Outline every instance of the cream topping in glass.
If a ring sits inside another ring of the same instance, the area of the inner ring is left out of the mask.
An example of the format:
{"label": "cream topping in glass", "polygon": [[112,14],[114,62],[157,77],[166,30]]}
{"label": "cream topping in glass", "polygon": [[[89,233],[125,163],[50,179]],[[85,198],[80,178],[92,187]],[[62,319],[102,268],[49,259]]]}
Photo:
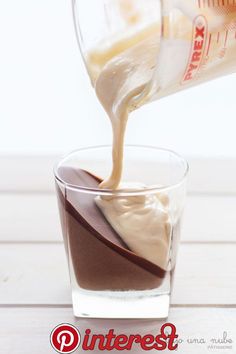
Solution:
{"label": "cream topping in glass", "polygon": [[[171,233],[171,225],[169,217],[169,201],[165,194],[148,194],[146,195],[138,195],[126,197],[125,196],[109,199],[98,197],[95,200],[97,205],[113,228],[131,250],[140,256],[166,270],[168,267],[168,261]],[[122,185],[122,189],[129,191],[141,189],[141,190],[145,189],[145,186],[132,183],[132,185]]]}

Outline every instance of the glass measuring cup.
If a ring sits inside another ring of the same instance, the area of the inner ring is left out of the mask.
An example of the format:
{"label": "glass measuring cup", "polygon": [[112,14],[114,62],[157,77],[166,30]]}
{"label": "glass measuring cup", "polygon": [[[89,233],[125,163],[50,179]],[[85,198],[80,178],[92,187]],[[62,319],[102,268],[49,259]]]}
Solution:
{"label": "glass measuring cup", "polygon": [[132,69],[127,77],[127,83],[133,89],[138,85],[142,88],[134,108],[137,106],[215,78],[236,72],[236,0],[230,0],[97,0],[72,0],[76,31],[81,50],[93,85],[96,86],[96,82],[101,72],[111,60],[128,58],[131,62]]}

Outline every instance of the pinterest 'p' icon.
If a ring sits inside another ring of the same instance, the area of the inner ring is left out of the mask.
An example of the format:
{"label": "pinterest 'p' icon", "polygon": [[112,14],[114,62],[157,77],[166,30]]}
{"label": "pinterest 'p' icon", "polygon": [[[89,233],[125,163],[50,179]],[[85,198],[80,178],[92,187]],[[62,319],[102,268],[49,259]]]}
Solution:
{"label": "pinterest 'p' icon", "polygon": [[69,324],[61,324],[56,327],[55,327],[51,333],[50,337],[50,341],[53,348],[59,353],[71,353],[75,351],[79,346],[80,345],[81,337],[79,332],[77,328]]}

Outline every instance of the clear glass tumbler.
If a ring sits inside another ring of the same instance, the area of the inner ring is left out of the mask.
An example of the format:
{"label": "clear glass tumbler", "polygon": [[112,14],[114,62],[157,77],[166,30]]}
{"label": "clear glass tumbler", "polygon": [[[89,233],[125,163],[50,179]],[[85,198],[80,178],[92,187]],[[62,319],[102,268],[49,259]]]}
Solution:
{"label": "clear glass tumbler", "polygon": [[[180,236],[181,219],[184,206],[186,181],[188,170],[188,164],[183,158],[171,151],[153,147],[139,146],[125,146],[123,176],[122,181],[133,186],[128,189],[122,184],[120,189],[114,190],[99,189],[99,183],[108,176],[111,169],[112,148],[107,146],[82,149],[74,152],[62,159],[55,168],[55,178],[63,235],[69,266],[72,290],[73,307],[75,316],[97,318],[167,318],[168,316],[177,253]],[[99,207],[101,201],[105,209]]]}

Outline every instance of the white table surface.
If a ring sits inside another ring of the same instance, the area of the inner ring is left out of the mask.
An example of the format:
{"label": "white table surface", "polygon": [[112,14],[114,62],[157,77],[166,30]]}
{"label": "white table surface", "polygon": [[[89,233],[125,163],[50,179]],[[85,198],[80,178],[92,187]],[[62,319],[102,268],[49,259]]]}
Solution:
{"label": "white table surface", "polygon": [[[67,322],[77,325],[82,332],[87,328],[91,328],[97,333],[113,328],[119,333],[126,331],[127,333],[154,334],[159,332],[161,321],[123,321],[75,319],[72,312],[68,271],[62,240],[55,196],[53,192],[4,192],[0,194],[0,299],[0,353],[35,354],[48,354],[54,352],[49,343],[50,332],[58,323]],[[236,220],[235,215],[236,195],[197,193],[187,196],[187,201],[182,238],[178,260],[175,285],[169,321],[173,322],[176,326],[180,337],[185,341],[179,348],[178,352],[185,354],[194,353],[202,354],[206,353],[231,354],[236,353]],[[213,338],[220,339],[226,331],[227,337],[234,341],[231,348],[208,348]],[[206,340],[204,344],[188,344],[187,339]],[[132,353],[141,353],[140,349],[134,348]]]}

